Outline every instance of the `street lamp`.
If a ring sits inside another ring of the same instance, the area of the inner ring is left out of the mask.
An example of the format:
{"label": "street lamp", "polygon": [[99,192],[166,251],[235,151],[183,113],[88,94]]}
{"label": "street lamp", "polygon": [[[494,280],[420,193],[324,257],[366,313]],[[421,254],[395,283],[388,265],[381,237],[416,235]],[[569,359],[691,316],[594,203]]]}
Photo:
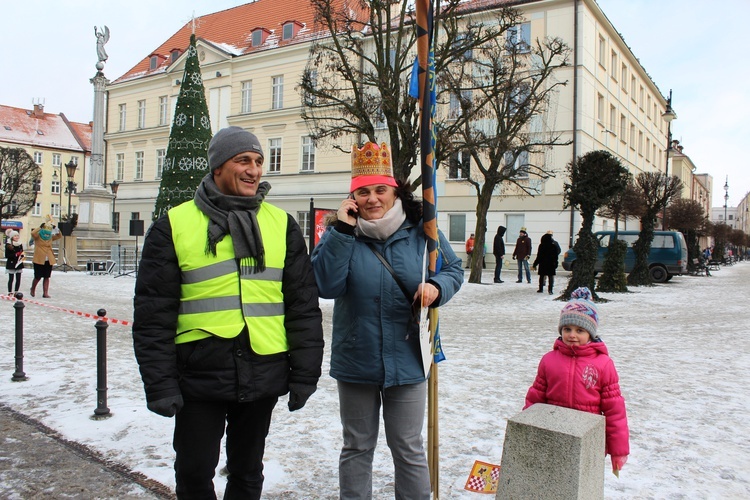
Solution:
{"label": "street lamp", "polygon": [[[670,89],[665,111],[662,113],[662,117],[667,123],[667,146],[666,151],[665,174],[666,178],[665,180],[669,178],[668,168],[669,166],[669,156],[671,149],[671,122],[678,117],[671,106],[672,100],[672,90]],[[666,200],[665,202],[664,211],[662,219],[662,229],[667,230],[667,211]]]}
{"label": "street lamp", "polygon": [[725,198],[724,211],[724,224],[727,224],[727,213],[728,201],[729,197],[728,192],[729,187],[728,184],[728,175],[726,178],[725,186],[724,184],[725,193],[724,200]]}
{"label": "street lamp", "polygon": [[116,217],[117,214],[115,209],[116,203],[117,194],[120,183],[115,179],[110,184],[111,191],[113,195],[112,223],[112,227],[115,232],[119,232],[119,221]]}
{"label": "street lamp", "polygon": [[71,216],[71,199],[72,193],[76,186],[74,180],[74,176],[77,168],[77,164],[71,159],[65,166],[68,179],[67,189],[68,195],[68,219],[70,222]]}

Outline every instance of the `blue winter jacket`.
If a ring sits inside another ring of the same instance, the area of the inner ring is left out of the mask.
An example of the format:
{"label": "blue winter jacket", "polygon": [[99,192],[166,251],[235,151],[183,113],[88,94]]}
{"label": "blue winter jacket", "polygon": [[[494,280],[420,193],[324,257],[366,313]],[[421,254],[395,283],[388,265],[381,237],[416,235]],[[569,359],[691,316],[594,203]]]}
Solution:
{"label": "blue winter jacket", "polygon": [[[330,375],[334,378],[345,382],[375,384],[386,387],[419,383],[425,380],[421,359],[418,326],[411,316],[411,304],[388,271],[365,243],[373,243],[391,265],[413,297],[421,281],[425,238],[421,222],[417,225],[407,220],[396,232],[384,242],[364,237],[348,235],[329,227],[312,253],[312,263],[321,298],[335,299],[333,316],[332,349]],[[442,256],[442,269],[429,281],[439,288],[440,294],[434,306],[444,305],[462,287],[464,270],[445,237],[439,233]]]}

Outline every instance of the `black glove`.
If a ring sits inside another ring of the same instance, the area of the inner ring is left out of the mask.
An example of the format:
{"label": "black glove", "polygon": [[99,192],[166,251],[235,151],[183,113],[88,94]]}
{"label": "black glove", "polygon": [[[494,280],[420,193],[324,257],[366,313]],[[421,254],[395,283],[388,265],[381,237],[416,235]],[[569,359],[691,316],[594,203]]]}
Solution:
{"label": "black glove", "polygon": [[304,407],[309,398],[316,390],[316,385],[303,384],[297,383],[289,383],[289,390],[290,388],[288,407],[290,412],[298,410]]}
{"label": "black glove", "polygon": [[147,403],[147,408],[151,411],[165,417],[172,417],[181,410],[184,404],[181,394],[176,396],[168,397]]}

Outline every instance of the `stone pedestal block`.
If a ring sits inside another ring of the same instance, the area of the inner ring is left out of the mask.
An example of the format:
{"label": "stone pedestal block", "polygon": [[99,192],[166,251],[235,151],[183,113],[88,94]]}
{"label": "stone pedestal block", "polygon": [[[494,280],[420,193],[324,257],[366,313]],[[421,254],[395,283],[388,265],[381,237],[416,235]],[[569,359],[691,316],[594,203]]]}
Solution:
{"label": "stone pedestal block", "polygon": [[603,416],[545,404],[537,404],[511,418],[507,426],[501,464],[500,478],[496,499],[508,500],[525,499],[603,499],[604,482],[605,420]]}

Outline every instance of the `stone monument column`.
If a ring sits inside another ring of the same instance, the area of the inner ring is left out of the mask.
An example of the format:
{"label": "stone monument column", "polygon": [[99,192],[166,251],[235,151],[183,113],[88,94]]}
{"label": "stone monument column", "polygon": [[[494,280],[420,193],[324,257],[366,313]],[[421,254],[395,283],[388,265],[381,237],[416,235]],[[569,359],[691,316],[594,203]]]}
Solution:
{"label": "stone monument column", "polygon": [[[109,29],[105,26],[101,32],[95,27],[98,61],[95,66],[97,71],[94,77],[89,80],[94,87],[94,102],[91,143],[91,153],[85,165],[84,180],[84,190],[78,193],[79,203],[79,220],[74,235],[82,240],[111,239],[115,237],[112,227],[112,205],[114,197],[107,189],[105,170],[105,150],[104,135],[106,120],[105,88],[109,81],[103,74],[104,64],[108,57],[103,47],[109,39]],[[101,246],[109,247],[110,242],[103,242]],[[93,241],[88,243],[97,246]]]}

